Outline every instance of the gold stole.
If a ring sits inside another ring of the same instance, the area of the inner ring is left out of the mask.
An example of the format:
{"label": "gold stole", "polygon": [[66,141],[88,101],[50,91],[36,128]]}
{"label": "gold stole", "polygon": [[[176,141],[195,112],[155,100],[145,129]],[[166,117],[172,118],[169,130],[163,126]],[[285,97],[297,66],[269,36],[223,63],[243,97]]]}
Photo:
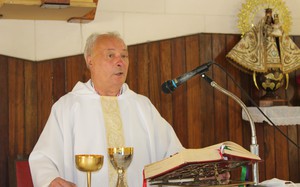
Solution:
{"label": "gold stole", "polygon": [[[100,96],[101,100],[102,107],[105,125],[106,131],[107,141],[108,147],[124,147],[125,143],[123,131],[123,127],[117,97],[109,96]],[[108,171],[109,175],[109,186],[111,187],[115,187],[117,182],[117,172],[109,161],[108,167],[109,167]],[[107,155],[108,161],[109,159]],[[126,176],[125,179],[126,181]]]}

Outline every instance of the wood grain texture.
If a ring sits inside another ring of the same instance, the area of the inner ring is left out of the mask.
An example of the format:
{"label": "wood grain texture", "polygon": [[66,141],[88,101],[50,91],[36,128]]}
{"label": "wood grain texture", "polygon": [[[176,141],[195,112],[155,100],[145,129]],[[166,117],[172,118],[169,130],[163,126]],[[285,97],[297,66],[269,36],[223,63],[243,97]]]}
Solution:
{"label": "wood grain texture", "polygon": [[[228,118],[231,116],[228,116],[228,102],[229,98],[218,90],[214,88],[214,102],[215,108],[214,113],[215,111],[214,117],[215,115],[215,137],[218,137],[218,140],[215,139],[215,143],[222,141],[228,140],[228,131],[227,131],[223,129],[228,129]],[[216,63],[217,63],[223,67],[226,68],[227,62],[226,64],[225,53],[225,35],[218,34],[214,34],[212,38],[212,47],[213,45],[212,57]],[[227,85],[227,79],[226,75],[220,68],[214,67],[212,68],[213,72],[213,77],[214,81],[222,87],[228,90]]]}
{"label": "wood grain texture", "polygon": [[0,146],[0,174],[2,179],[0,181],[0,186],[8,186],[9,182],[8,183],[9,175],[7,169],[8,158],[9,152],[10,147],[8,143],[9,137],[9,119],[8,102],[9,104],[8,97],[8,57],[0,56]]}
{"label": "wood grain texture", "polygon": [[[39,135],[37,132],[37,119],[36,117],[38,113],[37,96],[37,66],[31,62],[24,62],[24,74],[25,80],[24,85],[25,83],[24,103],[25,117],[23,125],[24,125],[25,135],[25,155],[29,155],[33,148],[33,147],[37,140]],[[32,136],[27,136],[27,135],[31,135]]]}
{"label": "wood grain texture", "polygon": [[45,61],[45,62],[37,64],[37,92],[38,112],[37,119],[38,123],[37,128],[38,136],[42,131],[45,125],[51,110],[52,104],[53,106],[53,92],[52,71],[53,73],[52,61]]}
{"label": "wood grain texture", "polygon": [[[173,106],[173,126],[176,130],[176,132],[183,146],[187,147],[188,145],[188,141],[187,136],[188,138],[187,129],[187,117],[186,119],[187,113],[187,102],[186,104],[187,98],[187,88],[186,84],[182,84],[184,85],[179,86],[173,94],[172,100]],[[185,41],[183,37],[179,37],[181,38],[177,38],[172,41],[172,77],[174,78],[179,76],[186,72],[185,46]]]}
{"label": "wood grain texture", "polygon": [[[187,110],[186,108],[187,116],[186,115],[187,121],[186,125],[188,132],[187,131],[188,137],[188,147],[192,148],[196,148],[201,147],[199,140],[201,136],[201,129],[203,128],[203,124],[201,122],[200,113],[202,109],[201,106],[201,98],[199,94],[200,92],[200,83],[201,79],[200,75],[196,75],[196,76],[192,78],[186,83],[187,87]],[[199,35],[192,35],[185,38],[186,56],[186,63],[187,71],[190,71],[196,68],[200,65],[200,61],[199,56],[200,56],[199,41]]]}
{"label": "wood grain texture", "polygon": [[[214,94],[214,90],[203,78],[200,82],[200,87],[201,87],[199,95],[200,99],[201,97],[201,101],[200,106],[201,104],[200,117],[201,119],[200,124],[202,124],[201,134],[200,139],[200,143],[201,147],[210,146],[208,145],[214,144],[215,140],[215,120],[214,113],[215,115]],[[212,34],[201,34],[199,44],[200,42],[200,63],[201,65],[212,60],[213,60],[212,55]],[[212,77],[213,73],[212,69],[211,71],[210,71],[205,74],[211,77]]]}
{"label": "wood grain texture", "polygon": [[160,102],[161,104],[160,95],[160,91],[161,93],[160,86],[160,70],[159,51],[159,43],[157,42],[151,42],[148,47],[149,69],[148,75],[149,79],[149,90],[151,90],[149,93],[149,97],[152,102],[156,108],[160,110]]}
{"label": "wood grain texture", "polygon": [[8,111],[9,121],[9,156],[14,157],[19,154],[23,154],[25,150],[24,144],[25,138],[24,139],[25,134],[24,129],[24,110],[25,106],[24,91],[25,93],[24,84],[24,61],[19,59],[9,58],[8,63],[8,96],[9,107]]}
{"label": "wood grain texture", "polygon": [[[160,83],[162,84],[166,81],[174,78],[172,75],[172,63],[171,40],[165,40],[160,42],[159,41],[160,47],[160,52],[159,56],[160,60]],[[161,109],[160,111],[162,116],[164,116],[167,121],[172,125],[173,125],[173,121],[172,110],[173,106],[172,99],[172,94],[166,94],[161,91],[160,90],[161,98]]]}

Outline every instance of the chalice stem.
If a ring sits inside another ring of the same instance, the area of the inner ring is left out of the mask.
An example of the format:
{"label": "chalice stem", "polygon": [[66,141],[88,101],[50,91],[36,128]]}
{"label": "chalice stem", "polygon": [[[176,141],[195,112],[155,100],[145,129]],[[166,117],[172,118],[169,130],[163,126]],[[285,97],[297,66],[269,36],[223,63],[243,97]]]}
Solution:
{"label": "chalice stem", "polygon": [[125,173],[124,169],[118,169],[118,174],[117,187],[128,187],[124,179],[124,171]]}
{"label": "chalice stem", "polygon": [[91,172],[87,172],[87,186],[90,187],[91,187]]}

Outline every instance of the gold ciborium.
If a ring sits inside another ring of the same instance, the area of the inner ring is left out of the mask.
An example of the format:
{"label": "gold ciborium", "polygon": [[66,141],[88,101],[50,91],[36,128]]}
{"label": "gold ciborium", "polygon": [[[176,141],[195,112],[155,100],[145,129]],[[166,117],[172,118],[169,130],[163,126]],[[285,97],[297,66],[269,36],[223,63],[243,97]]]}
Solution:
{"label": "gold ciborium", "polygon": [[91,187],[91,172],[97,171],[101,169],[103,165],[103,161],[104,157],[103,155],[88,155],[82,154],[84,155],[75,155],[75,161],[77,169],[84,172],[87,172],[87,186],[90,187]]}
{"label": "gold ciborium", "polygon": [[131,163],[133,155],[133,147],[121,147],[117,148],[108,148],[108,152],[110,159],[111,162],[113,166],[117,171],[118,175],[118,178],[116,186],[119,187],[126,187],[128,186],[125,181],[124,179],[124,175],[125,171]]}

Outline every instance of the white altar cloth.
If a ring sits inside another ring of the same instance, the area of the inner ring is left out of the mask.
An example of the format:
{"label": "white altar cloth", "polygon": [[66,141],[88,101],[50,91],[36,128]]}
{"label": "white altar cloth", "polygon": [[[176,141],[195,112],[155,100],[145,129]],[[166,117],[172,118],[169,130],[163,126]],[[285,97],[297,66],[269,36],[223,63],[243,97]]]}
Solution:
{"label": "white altar cloth", "polygon": [[271,178],[273,179],[266,180],[260,183],[259,182],[259,186],[266,187],[300,187],[300,183],[296,183],[298,184],[291,182],[293,181],[288,181],[275,178]]}
{"label": "white altar cloth", "polygon": [[[273,106],[269,107],[260,107],[260,108],[267,117],[276,125],[295,125],[300,124],[300,106]],[[254,122],[256,122],[261,123],[265,121],[271,125],[271,124],[260,112],[256,107],[247,107],[251,116],[252,117]],[[249,120],[244,110],[242,112],[242,118],[245,120],[249,121]]]}

